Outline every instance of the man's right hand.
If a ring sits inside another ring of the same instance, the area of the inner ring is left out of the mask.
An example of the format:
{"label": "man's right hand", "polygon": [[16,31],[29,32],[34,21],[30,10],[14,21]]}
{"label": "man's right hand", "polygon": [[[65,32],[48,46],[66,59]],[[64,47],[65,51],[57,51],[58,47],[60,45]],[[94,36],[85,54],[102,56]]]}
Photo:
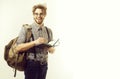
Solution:
{"label": "man's right hand", "polygon": [[44,37],[40,37],[34,41],[35,45],[36,46],[42,44],[47,43],[47,39],[43,38]]}

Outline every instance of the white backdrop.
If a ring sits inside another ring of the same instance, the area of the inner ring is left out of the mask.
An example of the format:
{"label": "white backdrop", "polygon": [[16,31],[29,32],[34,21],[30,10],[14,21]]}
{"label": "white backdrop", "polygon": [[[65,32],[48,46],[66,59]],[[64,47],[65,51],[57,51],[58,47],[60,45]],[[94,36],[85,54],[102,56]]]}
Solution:
{"label": "white backdrop", "polygon": [[[56,51],[53,55],[49,54],[49,67],[47,77],[47,79],[120,79],[120,9],[120,1],[118,0],[46,0],[48,8],[48,13],[45,21],[46,25],[53,29],[55,39],[60,38],[60,46],[56,47]],[[11,68],[8,67],[5,62],[3,58],[4,47],[8,42],[13,37],[17,36],[22,24],[26,23],[30,23],[34,20],[32,20],[32,16],[31,9],[33,5],[39,1],[40,0],[18,0],[1,0],[0,3],[0,20],[1,24],[0,29],[0,51],[1,49],[0,57],[1,55],[0,62],[0,79],[14,79],[13,76],[14,73]],[[15,79],[23,79],[24,77],[23,73],[19,72],[18,71],[17,76]]]}
{"label": "white backdrop", "polygon": [[[0,79],[24,79],[24,73],[22,72],[17,72],[17,74],[16,78],[13,77],[14,73],[12,68],[8,67],[8,66],[3,58],[4,56],[4,46],[13,38],[17,36],[23,24],[27,23],[30,24],[33,22],[32,12],[32,8],[34,4],[43,3],[47,2],[46,3],[48,8],[47,15],[45,22],[45,26],[46,25],[52,29],[54,34],[54,37],[55,41],[58,37],[60,40],[60,46],[56,47],[56,50],[54,54],[49,54],[49,64],[47,76],[47,79],[72,79],[73,76],[72,65],[71,63],[73,63],[70,59],[68,50],[66,50],[66,46],[63,44],[66,44],[62,41],[66,38],[67,40],[67,38],[64,29],[66,28],[65,24],[61,23],[63,22],[60,16],[58,15],[61,15],[62,11],[59,14],[59,10],[56,9],[60,9],[59,6],[61,6],[56,4],[60,4],[55,0],[20,0],[1,0],[0,3],[0,23],[1,23],[0,30],[0,51],[1,49],[0,58]],[[66,37],[64,38],[62,37]],[[70,62],[70,66],[69,64]]]}

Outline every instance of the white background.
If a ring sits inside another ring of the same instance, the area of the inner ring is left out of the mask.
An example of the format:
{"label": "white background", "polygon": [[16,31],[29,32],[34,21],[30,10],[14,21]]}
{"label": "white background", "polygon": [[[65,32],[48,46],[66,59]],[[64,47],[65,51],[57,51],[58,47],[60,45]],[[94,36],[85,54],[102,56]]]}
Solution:
{"label": "white background", "polygon": [[[0,79],[20,79],[24,79],[24,73],[22,72],[17,72],[17,74],[16,78],[13,77],[14,74],[13,69],[8,66],[3,58],[4,56],[4,46],[13,38],[17,36],[22,26],[22,25],[27,23],[30,24],[33,22],[32,9],[33,5],[35,4],[47,2],[46,4],[47,4],[48,9],[47,16],[45,21],[45,25],[49,27],[53,30],[54,35],[54,39],[57,40],[59,37],[61,45],[57,47],[56,46],[56,50],[54,54],[49,54],[49,63],[48,68],[47,79],[72,79],[73,75],[72,67],[72,63],[74,62],[70,61],[69,52],[70,54],[69,50],[66,50],[67,42],[65,46],[65,42],[67,39],[68,35],[63,33],[67,32],[66,30],[65,32],[66,26],[67,25],[63,24],[63,20],[61,14],[61,12],[63,16],[63,13],[60,7],[60,4],[55,0],[46,1],[38,0],[1,0],[0,3],[0,20],[1,24],[0,29],[0,51],[1,49],[0,58]],[[68,64],[70,63],[71,65]],[[64,41],[62,40],[66,40]]]}
{"label": "white background", "polygon": [[[48,8],[48,13],[45,21],[46,25],[53,29],[55,39],[60,38],[60,46],[57,47],[55,52],[53,55],[49,54],[49,66],[47,75],[47,79],[120,79],[120,25],[120,4],[119,0],[46,0]],[[19,32],[22,25],[22,24],[27,23],[33,23],[31,9],[34,4],[38,3],[39,0],[11,0],[1,0],[0,3],[0,20],[1,24],[0,29],[0,51],[1,49],[0,57],[1,55],[0,64],[0,79],[23,79],[24,77],[23,73],[22,72],[18,72],[16,78],[12,78],[14,73],[10,67],[9,68],[3,58],[4,47],[13,37],[17,36]]]}

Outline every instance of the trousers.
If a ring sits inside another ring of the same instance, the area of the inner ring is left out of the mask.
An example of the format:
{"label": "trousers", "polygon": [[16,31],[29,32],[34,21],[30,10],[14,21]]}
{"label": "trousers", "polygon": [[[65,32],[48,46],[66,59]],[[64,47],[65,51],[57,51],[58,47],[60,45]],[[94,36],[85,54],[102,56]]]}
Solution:
{"label": "trousers", "polygon": [[27,61],[24,73],[25,77],[25,79],[46,79],[46,76],[48,67],[47,63],[43,65],[41,65],[39,61],[34,61],[30,60],[28,61]]}

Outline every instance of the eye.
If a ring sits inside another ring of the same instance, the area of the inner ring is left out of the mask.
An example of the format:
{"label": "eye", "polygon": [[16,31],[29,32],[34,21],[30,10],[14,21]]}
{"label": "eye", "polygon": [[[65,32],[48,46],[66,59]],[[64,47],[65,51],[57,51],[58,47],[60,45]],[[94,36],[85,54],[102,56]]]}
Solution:
{"label": "eye", "polygon": [[38,13],[34,13],[34,15],[40,15]]}
{"label": "eye", "polygon": [[44,16],[44,14],[42,13],[38,14],[40,13],[34,13],[34,15],[39,16],[37,15]]}

